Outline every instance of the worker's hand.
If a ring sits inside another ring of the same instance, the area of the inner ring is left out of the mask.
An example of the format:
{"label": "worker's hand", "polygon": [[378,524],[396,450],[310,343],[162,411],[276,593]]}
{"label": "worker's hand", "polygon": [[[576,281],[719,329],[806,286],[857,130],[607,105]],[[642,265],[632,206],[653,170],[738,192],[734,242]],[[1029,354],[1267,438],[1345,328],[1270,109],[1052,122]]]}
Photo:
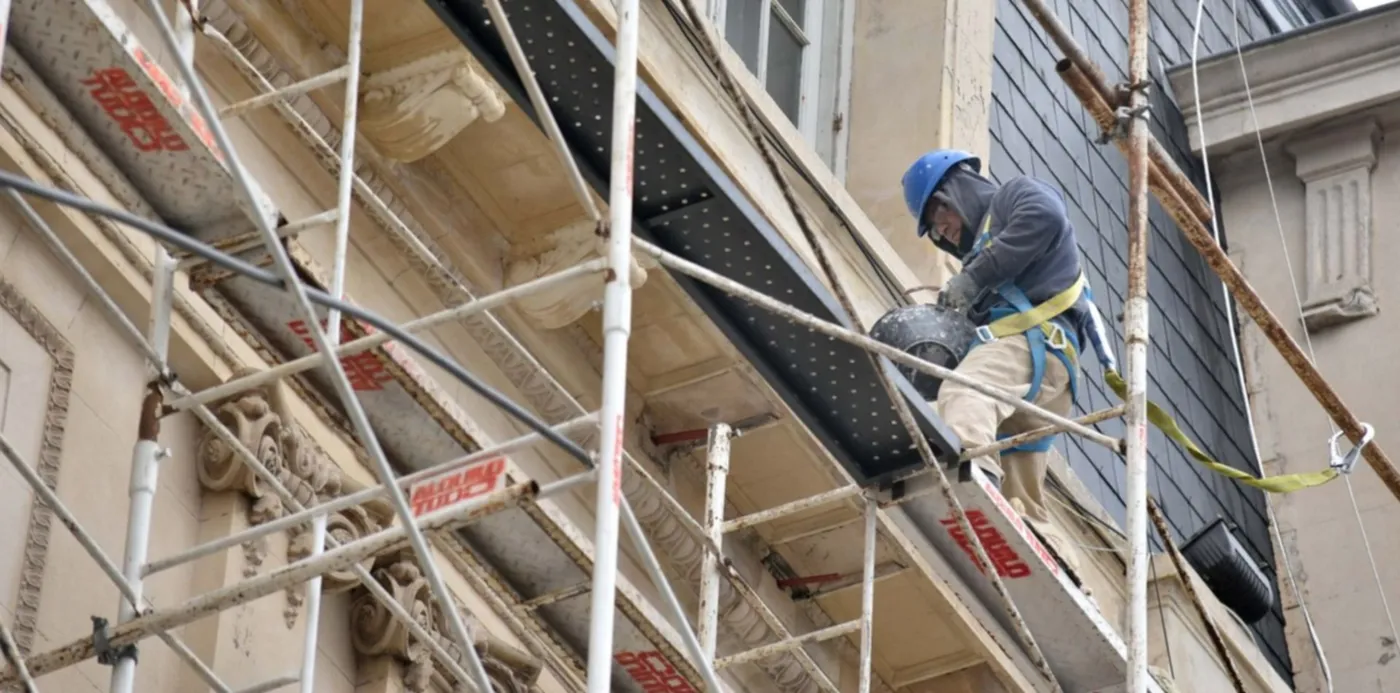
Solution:
{"label": "worker's hand", "polygon": [[979,292],[979,288],[971,278],[964,273],[959,273],[950,279],[939,294],[938,305],[960,313],[964,313],[968,309]]}

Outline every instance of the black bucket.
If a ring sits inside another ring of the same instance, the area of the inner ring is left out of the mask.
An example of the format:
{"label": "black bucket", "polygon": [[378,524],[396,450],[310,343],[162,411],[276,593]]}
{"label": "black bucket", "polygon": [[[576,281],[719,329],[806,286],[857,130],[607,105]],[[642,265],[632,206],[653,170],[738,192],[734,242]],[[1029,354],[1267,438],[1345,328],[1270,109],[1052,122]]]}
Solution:
{"label": "black bucket", "polygon": [[[870,330],[870,337],[913,356],[948,369],[954,369],[968,353],[976,337],[976,326],[962,314],[933,304],[918,304],[896,308],[880,318]],[[927,401],[935,400],[942,380],[901,364],[895,363],[899,370]]]}

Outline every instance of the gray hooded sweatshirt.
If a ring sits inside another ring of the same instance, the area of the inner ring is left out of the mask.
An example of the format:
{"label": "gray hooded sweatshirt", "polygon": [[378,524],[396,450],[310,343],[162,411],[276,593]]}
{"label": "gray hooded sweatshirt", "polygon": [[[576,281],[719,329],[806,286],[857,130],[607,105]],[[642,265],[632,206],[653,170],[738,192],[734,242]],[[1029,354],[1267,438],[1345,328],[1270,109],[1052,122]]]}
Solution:
{"label": "gray hooded sweatshirt", "polygon": [[[967,256],[988,212],[992,218],[990,229],[991,243],[964,266],[963,273],[973,280],[979,290],[968,313],[970,319],[980,325],[988,322],[989,312],[995,307],[1009,305],[996,294],[996,288],[1009,281],[1021,289],[1033,305],[1043,302],[1072,285],[1081,272],[1077,241],[1062,198],[1055,188],[1035,178],[1020,176],[1011,179],[1000,187],[966,168],[952,170],[937,191],[947,197],[965,222],[959,248],[932,234],[937,246],[962,260]],[[1090,346],[1084,341],[1091,322],[1088,300],[1082,297],[1077,303],[1055,320],[1076,337],[1081,352]]]}

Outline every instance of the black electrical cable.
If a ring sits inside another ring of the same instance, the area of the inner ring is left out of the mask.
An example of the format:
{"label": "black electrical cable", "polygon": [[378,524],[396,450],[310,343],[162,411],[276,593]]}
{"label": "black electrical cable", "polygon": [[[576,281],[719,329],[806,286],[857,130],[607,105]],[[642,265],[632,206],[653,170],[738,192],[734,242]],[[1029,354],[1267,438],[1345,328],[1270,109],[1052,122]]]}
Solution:
{"label": "black electrical cable", "polygon": [[[70,192],[37,183],[25,177],[0,169],[0,188],[9,188],[62,205],[114,220],[147,234],[169,245],[203,258],[214,264],[266,285],[284,290],[288,288],[285,281],[273,273],[222,252],[174,229],[119,209],[115,209]],[[327,308],[334,309],[377,328],[447,372],[471,389],[590,468],[594,466],[593,458],[576,443],[568,439],[503,394],[477,379],[452,359],[443,355],[415,336],[373,312],[327,294],[312,286],[305,286],[306,294],[311,301]]]}

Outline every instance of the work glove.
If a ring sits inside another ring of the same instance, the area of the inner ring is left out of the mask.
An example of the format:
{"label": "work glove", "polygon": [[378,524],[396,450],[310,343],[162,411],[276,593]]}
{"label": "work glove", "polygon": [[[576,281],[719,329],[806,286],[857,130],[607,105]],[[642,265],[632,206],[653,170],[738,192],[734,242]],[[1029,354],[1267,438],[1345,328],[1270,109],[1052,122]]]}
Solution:
{"label": "work glove", "polygon": [[979,289],[973,280],[964,273],[959,273],[950,279],[939,294],[937,305],[961,313],[965,313],[977,296]]}

